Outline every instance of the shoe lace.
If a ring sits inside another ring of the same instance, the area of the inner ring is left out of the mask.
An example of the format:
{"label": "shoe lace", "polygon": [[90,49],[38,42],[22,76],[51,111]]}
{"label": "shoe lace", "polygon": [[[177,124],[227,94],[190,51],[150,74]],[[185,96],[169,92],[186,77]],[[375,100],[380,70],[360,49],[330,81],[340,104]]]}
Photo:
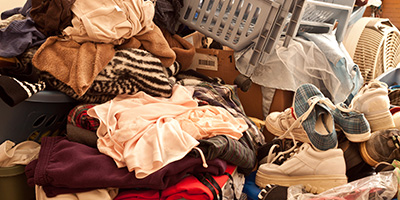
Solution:
{"label": "shoe lace", "polygon": [[340,103],[336,105],[340,111],[345,112],[352,112],[350,111],[356,112],[360,112],[356,110],[355,109],[354,103],[358,101],[358,99],[362,96],[358,94],[362,94],[367,90],[371,88],[378,88],[383,87],[388,88],[388,85],[384,82],[379,81],[375,79],[373,79],[366,85],[360,89],[357,95],[355,95],[350,104],[347,107],[344,103]]}
{"label": "shoe lace", "polygon": [[[283,123],[286,122],[290,121],[290,119],[296,119],[296,117],[292,114],[293,112],[293,107],[289,107],[291,108],[288,108],[284,110],[282,115],[280,115],[281,117],[280,121],[279,119],[279,124],[283,129],[287,129],[289,125],[289,123]],[[299,124],[295,127],[293,127],[293,129],[297,128],[301,128],[300,124]]]}
{"label": "shoe lace", "polygon": [[395,135],[393,135],[392,138],[393,141],[395,146],[397,147],[395,148],[400,148],[400,140],[399,136]]}
{"label": "shoe lace", "polygon": [[[270,148],[268,155],[267,163],[272,163],[276,161],[278,160],[276,159],[284,159],[288,157],[292,157],[293,154],[297,153],[297,150],[299,146],[299,143],[295,138],[292,131],[294,128],[299,127],[304,120],[307,119],[317,103],[322,103],[329,106],[330,107],[335,107],[331,101],[328,98],[324,97],[323,98],[319,97],[313,97],[309,99],[308,100],[309,107],[308,109],[305,113],[296,119],[294,123],[285,131],[285,133],[280,136],[279,135],[279,139],[283,139],[289,134],[293,142],[293,146],[287,150],[279,152],[279,153],[274,156],[274,152],[275,148],[279,147],[279,145],[275,144]],[[289,154],[289,156],[284,157],[286,156],[285,155]]]}
{"label": "shoe lace", "polygon": [[[396,160],[393,160],[392,163],[389,163],[385,161],[382,161],[376,164],[374,167],[376,170],[378,167],[379,166],[385,166],[385,165],[387,166],[392,165],[394,167],[400,167],[400,162]],[[400,136],[396,135],[392,135],[391,138],[392,139],[394,144],[397,149],[400,149]]]}

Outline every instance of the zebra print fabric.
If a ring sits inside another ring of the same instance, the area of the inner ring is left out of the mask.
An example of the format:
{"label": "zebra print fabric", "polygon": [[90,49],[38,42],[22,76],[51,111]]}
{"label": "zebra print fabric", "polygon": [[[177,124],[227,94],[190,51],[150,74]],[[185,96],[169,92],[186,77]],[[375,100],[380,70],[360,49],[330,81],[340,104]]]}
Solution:
{"label": "zebra print fabric", "polygon": [[62,82],[56,79],[47,73],[43,73],[42,77],[46,79],[51,86],[65,93],[75,99],[87,103],[102,103],[112,99],[117,95],[122,94],[134,94],[140,91],[146,92],[148,94],[157,97],[171,97],[173,85],[175,83],[171,77],[180,71],[180,66],[178,62],[176,62],[168,68],[163,67],[160,60],[149,52],[144,50],[131,48],[129,49],[117,50],[113,58],[103,70],[98,75],[88,90],[83,96],[79,96],[68,86]]}

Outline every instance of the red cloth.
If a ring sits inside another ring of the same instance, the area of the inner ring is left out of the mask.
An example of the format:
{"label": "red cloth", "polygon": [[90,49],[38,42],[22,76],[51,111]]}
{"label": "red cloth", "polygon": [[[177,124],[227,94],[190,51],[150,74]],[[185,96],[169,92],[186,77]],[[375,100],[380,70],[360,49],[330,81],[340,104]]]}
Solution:
{"label": "red cloth", "polygon": [[[190,200],[210,200],[214,199],[212,193],[209,188],[199,181],[193,176],[188,176],[175,185],[171,186],[166,189],[162,191],[154,190],[135,190],[121,191],[113,200],[175,200],[183,198]],[[220,176],[213,176],[213,177],[221,188],[228,181],[229,177],[226,175],[222,175]],[[228,165],[225,172],[232,174],[237,167],[233,165]],[[218,195],[218,191],[216,188],[215,190]]]}

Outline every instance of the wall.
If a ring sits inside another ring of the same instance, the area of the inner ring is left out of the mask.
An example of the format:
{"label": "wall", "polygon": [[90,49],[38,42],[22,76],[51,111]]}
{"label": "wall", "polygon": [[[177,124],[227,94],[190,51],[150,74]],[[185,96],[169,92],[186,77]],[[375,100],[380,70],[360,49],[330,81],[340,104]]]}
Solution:
{"label": "wall", "polygon": [[2,13],[4,11],[17,7],[21,7],[25,4],[26,0],[0,0],[0,13]]}
{"label": "wall", "polygon": [[[383,0],[382,7],[383,12],[382,13],[381,18],[388,18],[399,30],[400,28],[400,4],[399,0]],[[369,8],[368,7],[364,14],[364,16],[371,16],[371,9]]]}

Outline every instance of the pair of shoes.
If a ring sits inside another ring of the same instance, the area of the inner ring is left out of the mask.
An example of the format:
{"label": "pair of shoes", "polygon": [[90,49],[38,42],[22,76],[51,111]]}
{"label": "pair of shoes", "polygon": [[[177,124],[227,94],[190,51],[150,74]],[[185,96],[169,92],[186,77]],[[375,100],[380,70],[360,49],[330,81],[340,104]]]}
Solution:
{"label": "pair of shoes", "polygon": [[367,141],[360,144],[360,153],[364,161],[370,165],[374,167],[382,162],[386,162],[391,163],[394,159],[400,160],[400,129],[392,129],[380,130],[372,133],[372,137]]}
{"label": "pair of shoes", "polygon": [[272,112],[266,117],[265,122],[267,130],[273,134],[282,138],[293,138],[302,142],[310,143],[316,148],[320,150],[325,150],[337,147],[337,135],[334,127],[337,125],[352,142],[362,142],[368,140],[371,134],[369,124],[367,120],[362,113],[348,110],[345,105],[335,106],[329,99],[325,98],[321,91],[315,86],[311,84],[303,84],[295,91],[293,106],[282,112]]}
{"label": "pair of shoes", "polygon": [[368,121],[370,126],[371,132],[392,128],[396,127],[395,126],[390,110],[390,100],[388,94],[388,87],[386,83],[373,79],[368,84],[361,88],[359,92],[355,95],[350,104],[347,110],[351,111],[355,111],[363,113]]}
{"label": "pair of shoes", "polygon": [[260,165],[257,171],[255,181],[258,186],[264,188],[267,184],[285,186],[302,185],[310,192],[319,193],[331,188],[348,183],[347,182],[345,160],[344,161],[343,151],[339,148],[330,149],[325,151],[319,151],[315,149],[308,143],[303,143],[302,145],[291,152],[292,156],[285,161],[280,165],[272,163],[267,163]]}
{"label": "pair of shoes", "polygon": [[325,150],[337,147],[337,136],[334,128],[333,117],[327,106],[323,103],[326,99],[322,93],[313,84],[302,84],[295,92],[292,107],[287,109],[283,112],[271,112],[266,118],[265,122],[267,130],[280,138],[291,138],[303,142],[312,144],[316,148],[320,150]]}

